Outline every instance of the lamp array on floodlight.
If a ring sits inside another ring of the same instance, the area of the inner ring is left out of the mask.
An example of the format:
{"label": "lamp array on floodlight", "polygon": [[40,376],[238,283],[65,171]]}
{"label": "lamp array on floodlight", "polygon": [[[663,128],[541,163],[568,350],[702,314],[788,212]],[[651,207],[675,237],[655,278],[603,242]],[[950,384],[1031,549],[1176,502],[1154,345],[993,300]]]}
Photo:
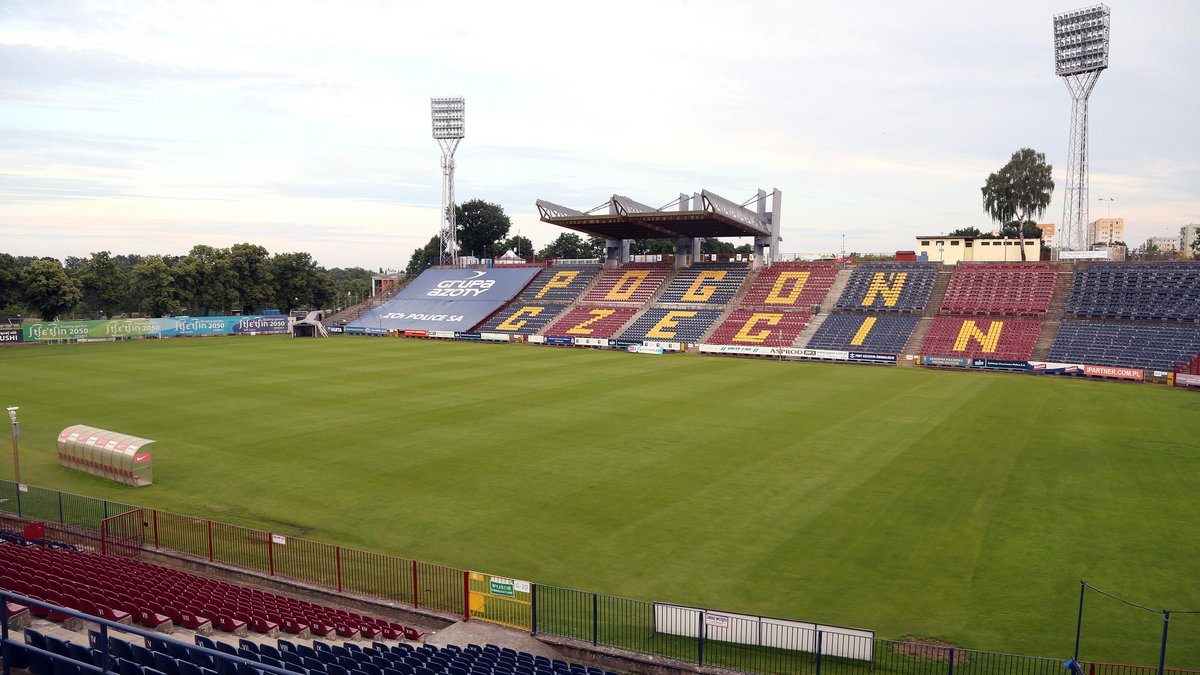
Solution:
{"label": "lamp array on floodlight", "polygon": [[1109,29],[1109,8],[1103,4],[1055,15],[1053,19],[1054,33],[1056,74],[1060,76],[1105,69],[1108,65]]}
{"label": "lamp array on floodlight", "polygon": [[461,97],[440,97],[431,99],[433,138],[440,140],[445,139],[461,139],[465,137],[465,100]]}

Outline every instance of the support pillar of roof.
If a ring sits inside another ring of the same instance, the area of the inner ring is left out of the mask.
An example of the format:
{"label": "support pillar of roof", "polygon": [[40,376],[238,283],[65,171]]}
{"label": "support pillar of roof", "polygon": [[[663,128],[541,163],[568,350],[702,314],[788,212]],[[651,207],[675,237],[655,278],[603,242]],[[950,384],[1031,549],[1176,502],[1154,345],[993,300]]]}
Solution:
{"label": "support pillar of roof", "polygon": [[[752,258],[752,268],[757,268],[769,263],[780,261],[781,257],[780,249],[781,235],[781,191],[776,187],[771,194],[771,211],[767,211],[767,194],[765,190],[758,189],[757,212],[760,218],[769,224],[770,232],[768,236],[756,236],[754,244],[754,254]],[[769,260],[763,255],[766,248],[770,249]]]}
{"label": "support pillar of roof", "polygon": [[626,239],[612,239],[606,241],[606,254],[604,262],[604,268],[616,268],[629,262],[630,252],[630,241]]}

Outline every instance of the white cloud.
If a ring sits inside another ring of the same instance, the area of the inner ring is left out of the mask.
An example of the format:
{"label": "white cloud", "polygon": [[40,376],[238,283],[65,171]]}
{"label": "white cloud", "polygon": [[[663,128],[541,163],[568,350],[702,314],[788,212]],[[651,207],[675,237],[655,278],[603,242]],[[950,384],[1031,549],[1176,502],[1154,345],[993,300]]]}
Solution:
{"label": "white cloud", "polygon": [[[404,266],[409,253],[436,232],[441,175],[429,127],[428,97],[459,94],[467,98],[467,136],[457,153],[459,199],[482,198],[503,205],[524,234],[543,244],[558,233],[535,218],[537,197],[587,209],[617,192],[659,206],[686,192],[708,189],[740,201],[761,188],[784,190],[785,251],[837,250],[843,233],[857,250],[911,249],[913,235],[988,224],[979,203],[979,185],[1020,146],[1045,151],[1062,188],[1070,100],[1052,73],[1050,25],[1052,10],[1033,0],[996,6],[948,1],[903,5],[881,1],[840,5],[810,2],[614,2],[600,8],[576,3],[210,2],[12,2],[0,9],[0,194],[19,198],[0,202],[0,248],[17,254],[84,255],[93,250],[143,252],[253,239],[273,250],[307,250],[325,265]],[[1113,57],[1092,98],[1092,194],[1111,193],[1131,233],[1159,234],[1200,214],[1193,112],[1200,94],[1186,86],[1200,50],[1192,35],[1200,10],[1195,3],[1113,1]],[[1058,222],[1062,206],[1057,199],[1041,220]]]}

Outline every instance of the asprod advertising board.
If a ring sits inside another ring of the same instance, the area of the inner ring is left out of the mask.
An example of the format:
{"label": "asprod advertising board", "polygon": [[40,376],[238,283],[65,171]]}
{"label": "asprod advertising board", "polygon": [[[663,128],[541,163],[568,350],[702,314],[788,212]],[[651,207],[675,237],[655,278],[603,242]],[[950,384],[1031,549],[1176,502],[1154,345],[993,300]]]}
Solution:
{"label": "asprod advertising board", "polygon": [[428,269],[404,289],[395,299],[368,313],[349,326],[354,327],[399,330],[409,329],[466,331],[482,321],[518,294],[541,269],[526,267],[509,269]]}

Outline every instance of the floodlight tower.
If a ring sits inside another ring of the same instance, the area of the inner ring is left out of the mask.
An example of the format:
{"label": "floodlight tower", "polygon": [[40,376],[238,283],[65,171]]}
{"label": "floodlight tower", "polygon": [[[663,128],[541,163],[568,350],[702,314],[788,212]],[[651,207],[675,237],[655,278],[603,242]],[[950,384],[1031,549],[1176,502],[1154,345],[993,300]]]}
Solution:
{"label": "floodlight tower", "polygon": [[465,103],[463,97],[436,97],[431,99],[432,119],[432,134],[442,150],[441,164],[443,173],[442,212],[440,235],[440,264],[457,264],[458,258],[454,187],[454,154],[459,142],[465,135]]}
{"label": "floodlight tower", "polygon": [[1060,247],[1067,250],[1087,250],[1091,242],[1086,241],[1089,202],[1088,145],[1088,100],[1101,72],[1108,67],[1110,10],[1106,5],[1102,4],[1053,16],[1056,74],[1062,77],[1072,98],[1072,106]]}

